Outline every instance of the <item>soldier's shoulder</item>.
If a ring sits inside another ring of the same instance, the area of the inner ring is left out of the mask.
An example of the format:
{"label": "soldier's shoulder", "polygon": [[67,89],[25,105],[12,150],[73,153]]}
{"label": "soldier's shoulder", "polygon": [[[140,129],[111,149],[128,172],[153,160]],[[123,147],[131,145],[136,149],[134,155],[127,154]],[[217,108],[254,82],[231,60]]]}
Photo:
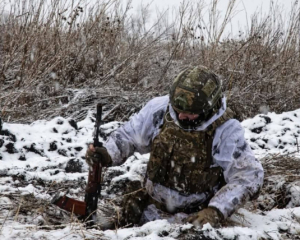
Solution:
{"label": "soldier's shoulder", "polygon": [[224,137],[227,136],[233,135],[235,134],[239,134],[244,132],[243,128],[241,124],[237,119],[231,118],[221,124],[217,129],[218,133]]}
{"label": "soldier's shoulder", "polygon": [[164,110],[164,111],[166,110],[169,103],[169,96],[167,95],[164,96],[156,97],[150,100],[146,105],[148,107],[152,109],[152,111]]}
{"label": "soldier's shoulder", "polygon": [[164,105],[169,103],[169,95],[163,95],[165,96],[160,96],[152,98],[148,103],[153,104]]}

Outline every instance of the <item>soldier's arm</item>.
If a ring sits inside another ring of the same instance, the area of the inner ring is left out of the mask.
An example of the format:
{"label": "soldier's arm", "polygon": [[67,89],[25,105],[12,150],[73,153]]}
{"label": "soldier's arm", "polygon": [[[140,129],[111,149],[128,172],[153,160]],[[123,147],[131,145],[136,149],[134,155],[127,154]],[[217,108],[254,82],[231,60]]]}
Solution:
{"label": "soldier's arm", "polygon": [[245,140],[244,135],[244,130],[240,123],[236,119],[231,119],[226,122],[217,129],[214,137],[212,154],[215,163],[222,167],[224,171],[224,177],[227,184],[219,190],[211,200],[209,206],[215,207],[221,211],[225,218],[231,215],[239,206],[243,205],[248,198],[254,197],[258,194],[263,183],[264,172],[261,164],[255,157],[249,145]]}
{"label": "soldier's arm", "polygon": [[131,119],[122,126],[112,133],[108,140],[104,144],[113,160],[113,165],[118,165],[122,163],[130,156],[135,152],[138,152],[143,154],[150,152],[151,144],[152,140],[158,133],[160,125],[163,123],[163,117],[167,108],[169,100],[169,96],[164,96],[162,97],[158,97],[151,100],[141,109],[139,113],[134,115]]}

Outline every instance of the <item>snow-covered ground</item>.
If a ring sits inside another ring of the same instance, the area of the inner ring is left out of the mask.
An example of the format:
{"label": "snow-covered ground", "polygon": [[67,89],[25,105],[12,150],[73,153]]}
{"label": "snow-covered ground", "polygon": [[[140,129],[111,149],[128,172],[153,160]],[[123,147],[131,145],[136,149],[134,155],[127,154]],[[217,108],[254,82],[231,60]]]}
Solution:
{"label": "snow-covered ground", "polygon": [[[300,232],[300,161],[298,140],[300,133],[300,110],[280,114],[270,113],[264,115],[260,114],[251,119],[244,120],[242,124],[245,129],[245,136],[258,159],[262,160],[266,173],[265,183],[260,196],[257,200],[249,202],[229,219],[223,228],[215,229],[208,224],[201,229],[196,229],[190,224],[171,224],[164,220],[158,220],[139,227],[103,231],[96,229],[85,229],[77,218],[49,204],[52,198],[58,192],[79,200],[83,198],[88,169],[84,159],[87,144],[91,142],[94,125],[93,113],[89,113],[85,120],[78,122],[60,117],[55,118],[50,121],[37,121],[29,125],[4,123],[0,136],[0,239],[107,239],[152,239],[252,239],[296,239]],[[103,189],[102,194],[103,198],[117,198],[121,195],[124,188],[130,182],[142,182],[149,155],[141,155],[136,153],[121,166],[113,167],[105,170]],[[102,125],[103,138],[122,123],[112,122]]]}

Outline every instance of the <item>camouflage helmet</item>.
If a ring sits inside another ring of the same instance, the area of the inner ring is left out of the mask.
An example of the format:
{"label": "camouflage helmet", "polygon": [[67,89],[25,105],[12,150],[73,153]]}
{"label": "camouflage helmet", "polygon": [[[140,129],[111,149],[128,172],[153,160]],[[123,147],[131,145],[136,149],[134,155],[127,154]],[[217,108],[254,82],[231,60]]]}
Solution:
{"label": "camouflage helmet", "polygon": [[185,113],[207,115],[217,104],[222,96],[221,84],[219,79],[217,75],[203,66],[199,66],[195,67],[191,67],[187,68],[178,74],[173,83],[170,90],[170,99],[172,107],[178,112],[183,112]]}

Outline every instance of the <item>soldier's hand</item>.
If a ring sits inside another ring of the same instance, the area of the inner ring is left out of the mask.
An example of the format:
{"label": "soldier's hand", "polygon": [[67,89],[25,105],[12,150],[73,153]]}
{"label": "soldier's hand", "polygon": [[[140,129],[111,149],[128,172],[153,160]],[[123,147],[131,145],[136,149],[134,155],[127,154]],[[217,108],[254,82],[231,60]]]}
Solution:
{"label": "soldier's hand", "polygon": [[209,207],[187,218],[186,221],[193,224],[194,226],[202,228],[204,224],[209,223],[212,227],[216,227],[220,226],[220,224],[224,219],[224,217],[222,213],[217,209],[212,207]]}
{"label": "soldier's hand", "polygon": [[91,144],[90,144],[86,152],[86,154],[85,156],[87,164],[88,164],[91,168],[93,164],[98,162],[102,164],[102,166],[106,167],[112,165],[112,160],[110,156],[105,147],[95,147]]}

